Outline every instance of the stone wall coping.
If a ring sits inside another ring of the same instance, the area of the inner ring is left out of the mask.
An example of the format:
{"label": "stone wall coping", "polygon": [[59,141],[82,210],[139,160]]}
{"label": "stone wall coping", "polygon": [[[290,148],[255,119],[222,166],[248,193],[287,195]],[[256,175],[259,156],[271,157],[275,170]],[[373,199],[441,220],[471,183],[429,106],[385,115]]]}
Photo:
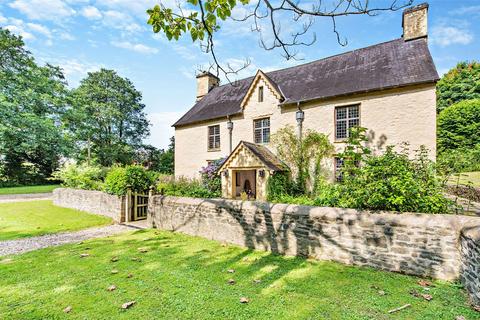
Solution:
{"label": "stone wall coping", "polygon": [[97,190],[90,190],[71,188],[57,188],[53,190],[53,193],[59,193],[65,190],[68,191],[82,192],[88,194],[100,194],[106,196],[118,198],[120,198],[123,196],[120,196],[109,194],[103,191]]}
{"label": "stone wall coping", "polygon": [[475,241],[480,243],[480,226],[474,226],[470,227],[465,227],[462,231],[462,236],[469,238]]}
{"label": "stone wall coping", "polygon": [[368,223],[379,224],[387,224],[399,226],[421,225],[425,227],[433,227],[441,225],[445,226],[449,225],[453,230],[465,230],[471,233],[480,232],[480,217],[476,217],[460,215],[444,214],[410,213],[403,213],[388,211],[372,211],[333,207],[321,207],[290,204],[283,204],[255,201],[247,201],[216,198],[207,199],[156,195],[154,198],[161,198],[164,203],[181,203],[187,205],[197,206],[226,207],[241,210],[263,210],[271,212],[272,215],[277,214],[302,215],[333,221],[334,220],[357,220]]}

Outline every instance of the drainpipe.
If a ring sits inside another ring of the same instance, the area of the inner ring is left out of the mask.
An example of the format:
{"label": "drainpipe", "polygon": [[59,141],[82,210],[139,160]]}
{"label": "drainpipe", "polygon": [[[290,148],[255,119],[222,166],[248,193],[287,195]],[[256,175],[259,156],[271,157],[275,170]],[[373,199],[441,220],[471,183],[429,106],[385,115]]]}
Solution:
{"label": "drainpipe", "polygon": [[229,132],[229,154],[231,154],[232,150],[232,135],[233,127],[233,123],[230,118],[228,118],[227,127],[227,128]]}

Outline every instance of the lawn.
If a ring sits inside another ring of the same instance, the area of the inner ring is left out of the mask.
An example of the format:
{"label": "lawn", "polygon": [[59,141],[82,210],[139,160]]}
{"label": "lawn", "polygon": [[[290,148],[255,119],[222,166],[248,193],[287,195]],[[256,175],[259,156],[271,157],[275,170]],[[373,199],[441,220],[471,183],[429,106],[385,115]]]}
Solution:
{"label": "lawn", "polygon": [[[459,184],[466,185],[471,185],[476,187],[480,187],[480,171],[476,171],[478,172],[472,172],[460,173],[460,175]],[[450,183],[455,185],[457,182],[458,177],[456,176],[455,176],[450,179]]]}
{"label": "lawn", "polygon": [[43,200],[41,201],[13,202],[7,203],[0,203],[0,241],[41,235],[66,231],[71,231],[83,229],[94,226],[107,225],[112,223],[111,219],[103,216],[95,215],[76,210],[54,206],[50,200]]}
{"label": "lawn", "polygon": [[[289,257],[284,257],[265,252],[257,252],[208,240],[163,231],[141,230],[133,233],[31,252],[18,256],[4,257],[0,264],[0,319],[250,319],[454,319],[462,314],[466,319],[478,319],[480,315],[468,306],[465,292],[457,285],[438,281],[427,291],[417,283],[418,278],[366,268],[346,266],[331,262],[321,262]],[[429,294],[434,298],[430,301],[410,294],[411,290]],[[410,307],[390,315],[387,311],[411,303]],[[131,301],[137,302],[128,309],[121,309],[122,304]],[[249,303],[241,303],[240,298],[247,298]],[[68,314],[62,310],[72,307]],[[106,290],[115,285],[115,291]]]}
{"label": "lawn", "polygon": [[60,187],[60,185],[39,185],[37,186],[28,186],[14,187],[0,188],[0,195],[17,194],[23,194],[42,193],[49,193],[53,191],[55,189]]}

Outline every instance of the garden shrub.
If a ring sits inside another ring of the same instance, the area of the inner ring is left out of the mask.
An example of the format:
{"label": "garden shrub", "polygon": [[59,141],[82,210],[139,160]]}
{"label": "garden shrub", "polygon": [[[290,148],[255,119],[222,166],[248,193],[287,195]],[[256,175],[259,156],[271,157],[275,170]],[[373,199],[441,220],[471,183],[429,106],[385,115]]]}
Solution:
{"label": "garden shrub", "polygon": [[108,193],[116,195],[126,195],[128,188],[136,192],[147,192],[151,186],[153,186],[158,175],[155,171],[149,171],[143,167],[138,165],[131,165],[123,167],[113,167],[107,174],[105,179],[104,190]]}
{"label": "garden shrub", "polygon": [[438,149],[440,153],[444,151],[461,148],[465,149],[474,147],[480,143],[480,99],[472,99],[459,102],[448,107],[441,112],[438,117]]}
{"label": "garden shrub", "polygon": [[173,179],[167,181],[160,181],[157,186],[157,190],[163,195],[183,197],[208,198],[212,198],[221,196],[219,191],[212,191],[206,188],[204,184],[200,180],[181,178]]}
{"label": "garden shrub", "polygon": [[218,173],[218,170],[224,162],[226,158],[222,158],[211,162],[206,167],[202,167],[200,171],[201,179],[202,184],[208,191],[216,196],[221,196],[221,177]]}
{"label": "garden shrub", "polygon": [[62,182],[62,186],[70,188],[90,190],[102,190],[103,186],[103,182],[106,173],[106,169],[99,166],[83,164],[77,164],[73,163],[71,164],[67,164],[62,167],[58,170],[54,172],[52,176],[54,180],[59,180]]}
{"label": "garden shrub", "polygon": [[267,182],[267,201],[278,201],[279,197],[285,195],[290,195],[294,194],[293,189],[293,182],[291,179],[289,172],[276,172],[271,176],[270,176]]}
{"label": "garden shrub", "polygon": [[366,128],[356,128],[351,130],[345,151],[337,156],[344,158],[344,166],[342,170],[342,181],[334,184],[323,181],[319,182],[312,194],[297,194],[295,189],[290,187],[285,177],[274,175],[270,180],[267,188],[269,201],[283,203],[351,208],[371,210],[383,210],[405,212],[446,213],[455,209],[454,203],[446,198],[443,193],[442,181],[437,174],[435,163],[428,159],[428,152],[424,147],[420,148],[413,159],[409,158],[408,145],[404,145],[402,150],[398,152],[390,145],[382,155],[374,155],[369,148],[364,145]]}

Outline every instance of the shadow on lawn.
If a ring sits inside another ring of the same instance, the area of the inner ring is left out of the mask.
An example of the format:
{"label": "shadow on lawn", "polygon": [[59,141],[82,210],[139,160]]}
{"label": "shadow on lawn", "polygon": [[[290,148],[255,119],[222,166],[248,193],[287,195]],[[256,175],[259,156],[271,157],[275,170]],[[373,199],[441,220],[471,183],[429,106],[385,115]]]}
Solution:
{"label": "shadow on lawn", "polygon": [[[403,248],[396,239],[396,223],[378,218],[374,226],[360,230],[358,226],[365,222],[363,214],[353,214],[347,209],[333,208],[336,212],[336,221],[327,221],[328,217],[312,217],[312,210],[316,207],[300,206],[290,206],[286,209],[278,210],[274,207],[283,205],[257,202],[255,206],[239,201],[227,201],[220,199],[205,199],[197,204],[176,210],[162,209],[162,218],[168,221],[162,228],[177,231],[188,229],[187,233],[217,239],[222,238],[232,239],[227,233],[234,233],[237,237],[234,243],[253,249],[262,249],[275,253],[317,258],[322,260],[330,259],[350,264],[372,266],[381,269],[423,276],[434,276],[446,264],[441,239],[425,237],[425,241],[416,242],[414,250],[411,243],[406,243]],[[164,198],[159,196],[157,206],[164,207]],[[205,206],[214,208],[214,218],[211,212],[205,213]],[[233,218],[236,223],[229,221],[228,217]],[[237,239],[240,233],[244,239]],[[393,254],[392,248],[398,251]]]}

